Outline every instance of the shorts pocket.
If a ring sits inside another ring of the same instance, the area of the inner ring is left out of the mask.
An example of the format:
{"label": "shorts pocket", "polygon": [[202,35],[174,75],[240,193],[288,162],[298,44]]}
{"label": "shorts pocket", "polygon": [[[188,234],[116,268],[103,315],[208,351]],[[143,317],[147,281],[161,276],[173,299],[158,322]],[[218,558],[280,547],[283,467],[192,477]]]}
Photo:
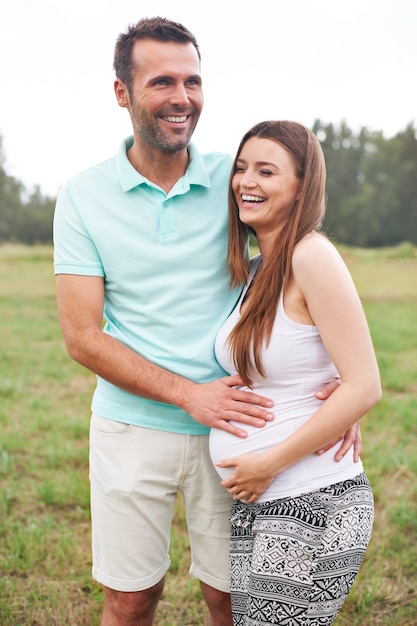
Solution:
{"label": "shorts pocket", "polygon": [[99,416],[93,413],[91,417],[91,427],[95,430],[107,434],[121,434],[126,432],[130,429],[131,425],[126,423],[113,420]]}

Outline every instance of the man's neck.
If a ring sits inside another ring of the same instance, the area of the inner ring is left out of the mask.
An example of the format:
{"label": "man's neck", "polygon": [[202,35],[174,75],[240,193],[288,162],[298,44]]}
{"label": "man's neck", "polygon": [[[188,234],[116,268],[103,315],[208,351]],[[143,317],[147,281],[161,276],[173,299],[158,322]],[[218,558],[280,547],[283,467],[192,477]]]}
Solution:
{"label": "man's neck", "polygon": [[128,159],[135,169],[142,175],[168,193],[179,179],[184,175],[189,163],[189,155],[187,149],[172,153],[141,146],[135,141],[127,153]]}

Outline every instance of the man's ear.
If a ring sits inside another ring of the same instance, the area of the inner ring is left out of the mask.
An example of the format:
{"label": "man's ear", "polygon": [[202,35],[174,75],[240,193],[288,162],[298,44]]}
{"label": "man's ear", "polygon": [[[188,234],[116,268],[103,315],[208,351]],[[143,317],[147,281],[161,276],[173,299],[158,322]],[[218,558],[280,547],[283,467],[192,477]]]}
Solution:
{"label": "man's ear", "polygon": [[126,86],[120,79],[116,79],[114,83],[114,90],[116,97],[118,103],[120,107],[128,108],[130,103],[128,91]]}

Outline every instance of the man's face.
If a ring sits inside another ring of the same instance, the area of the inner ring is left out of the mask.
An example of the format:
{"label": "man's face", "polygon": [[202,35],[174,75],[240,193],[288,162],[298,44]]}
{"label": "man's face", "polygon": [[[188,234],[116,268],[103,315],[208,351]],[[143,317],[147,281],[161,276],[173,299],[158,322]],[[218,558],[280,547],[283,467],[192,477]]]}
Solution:
{"label": "man's face", "polygon": [[127,93],[126,87],[116,79],[115,89],[119,104],[128,108],[132,119],[135,135],[149,146],[167,152],[176,152],[186,148],[190,140],[201,113],[203,102],[202,83],[200,73],[200,63],[196,49],[191,43],[181,44],[170,42],[160,42],[149,39],[136,42],[131,53],[134,65],[131,94]]}

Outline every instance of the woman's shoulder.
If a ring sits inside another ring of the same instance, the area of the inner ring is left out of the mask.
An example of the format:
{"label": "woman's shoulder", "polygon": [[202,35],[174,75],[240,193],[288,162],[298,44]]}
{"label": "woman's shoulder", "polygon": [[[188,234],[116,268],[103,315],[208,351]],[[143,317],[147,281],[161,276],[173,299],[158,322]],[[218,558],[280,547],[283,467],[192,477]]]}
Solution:
{"label": "woman's shoulder", "polygon": [[294,250],[292,261],[292,270],[296,281],[300,280],[304,287],[309,284],[322,283],[324,277],[334,280],[341,279],[347,272],[346,264],[333,242],[325,235],[317,232],[313,232],[303,237],[297,244]]}
{"label": "woman's shoulder", "polygon": [[300,263],[307,262],[309,263],[313,260],[318,260],[322,257],[325,258],[331,256],[339,255],[335,246],[324,233],[314,231],[306,235],[295,245],[293,256],[293,262]]}

